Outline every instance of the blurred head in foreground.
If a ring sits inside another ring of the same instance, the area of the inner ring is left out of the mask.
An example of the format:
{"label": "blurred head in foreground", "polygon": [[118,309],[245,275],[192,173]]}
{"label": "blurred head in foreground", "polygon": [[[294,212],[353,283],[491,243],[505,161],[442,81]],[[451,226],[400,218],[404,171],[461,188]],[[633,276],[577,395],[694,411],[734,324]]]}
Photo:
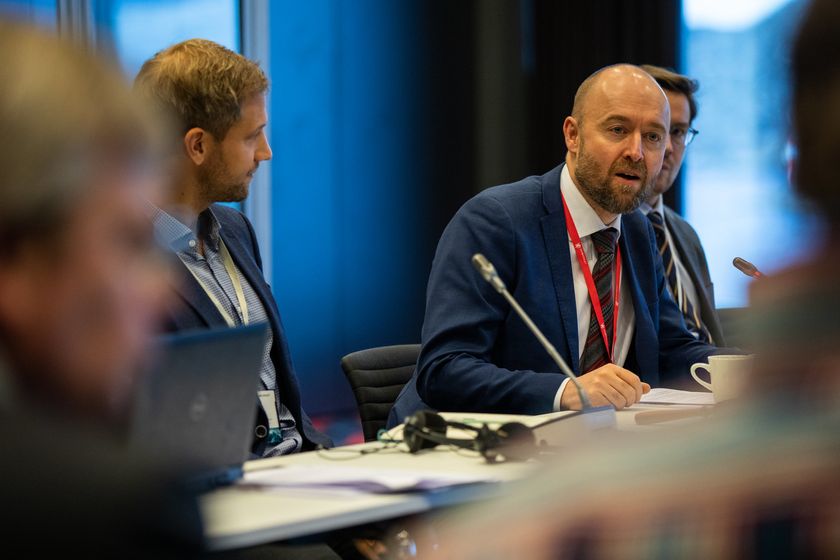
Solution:
{"label": "blurred head in foreground", "polygon": [[161,274],[152,250],[151,226],[144,212],[144,202],[156,182],[148,167],[153,145],[154,132],[119,75],[85,53],[42,33],[0,20],[0,165],[0,374],[6,378],[0,400],[12,401],[11,395],[84,414],[101,414],[122,407],[132,382],[131,376],[155,323],[162,293]]}
{"label": "blurred head in foreground", "polygon": [[795,185],[798,192],[813,203],[818,211],[825,216],[835,239],[840,231],[840,190],[836,185],[836,161],[840,141],[840,59],[836,56],[840,49],[840,36],[837,32],[840,21],[840,3],[818,0],[812,2],[803,19],[792,48],[791,69],[794,125],[795,129],[794,140],[798,147],[798,159],[795,176]]}
{"label": "blurred head in foreground", "polygon": [[762,384],[778,393],[786,392],[807,407],[816,404],[835,406],[840,402],[840,356],[837,341],[840,336],[840,193],[836,183],[837,154],[840,149],[840,57],[835,55],[840,52],[840,4],[832,1],[816,0],[806,10],[792,46],[791,60],[793,135],[798,152],[794,175],[794,188],[823,219],[826,231],[824,240],[806,237],[797,240],[807,260],[778,273],[764,282],[755,282],[750,290],[751,310],[750,323],[756,339],[756,348],[759,359],[757,371],[762,373]]}

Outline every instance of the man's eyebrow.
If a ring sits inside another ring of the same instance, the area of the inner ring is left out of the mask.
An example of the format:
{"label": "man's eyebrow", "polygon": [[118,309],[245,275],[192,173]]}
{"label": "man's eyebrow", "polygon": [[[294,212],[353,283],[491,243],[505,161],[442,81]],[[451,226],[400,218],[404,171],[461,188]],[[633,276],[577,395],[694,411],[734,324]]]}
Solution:
{"label": "man's eyebrow", "polygon": [[631,119],[623,115],[617,114],[609,114],[602,118],[600,122],[616,122],[627,123],[631,121]]}
{"label": "man's eyebrow", "polygon": [[[619,123],[624,124],[633,122],[633,119],[623,115],[619,114],[609,114],[600,120],[602,124],[615,123]],[[653,122],[649,123],[645,123],[645,126],[664,132],[666,130],[666,126],[664,124],[657,122]]]}

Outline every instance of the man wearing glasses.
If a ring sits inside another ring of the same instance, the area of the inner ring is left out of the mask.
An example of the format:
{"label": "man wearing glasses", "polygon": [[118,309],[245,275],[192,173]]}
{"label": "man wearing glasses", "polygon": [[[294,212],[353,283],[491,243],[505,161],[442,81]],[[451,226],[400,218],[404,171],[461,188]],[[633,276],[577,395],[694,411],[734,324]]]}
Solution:
{"label": "man wearing glasses", "polygon": [[697,114],[697,107],[694,96],[699,86],[697,81],[663,68],[644,64],[643,69],[653,77],[664,91],[669,101],[671,113],[670,142],[666,149],[661,171],[648,199],[641,205],[640,210],[647,215],[653,226],[670,290],[682,312],[689,330],[699,339],[719,346],[723,345],[723,334],[715,308],[713,287],[704,250],[696,231],[677,213],[663,204],[663,194],[672,187],[680,170],[687,147],[698,133],[691,126]]}

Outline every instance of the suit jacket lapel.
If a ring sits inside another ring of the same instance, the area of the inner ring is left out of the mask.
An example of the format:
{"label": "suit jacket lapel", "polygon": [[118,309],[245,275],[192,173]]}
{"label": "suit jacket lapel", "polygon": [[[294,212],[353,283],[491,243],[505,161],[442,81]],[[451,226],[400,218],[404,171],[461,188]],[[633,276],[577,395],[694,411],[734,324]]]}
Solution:
{"label": "suit jacket lapel", "polygon": [[696,246],[684,232],[684,224],[676,223],[680,218],[674,211],[666,207],[665,211],[666,217],[665,222],[674,244],[673,250],[677,251],[693,285],[699,301],[699,312],[704,325],[709,331],[715,344],[719,346],[724,345],[724,338],[717,315],[713,300],[713,294],[708,285],[711,279],[707,277],[700,276],[700,271],[705,269],[698,258]]}
{"label": "suit jacket lapel", "polygon": [[560,348],[560,352],[564,353],[573,372],[579,372],[579,357],[578,322],[571,263],[568,247],[568,238],[560,191],[560,174],[562,165],[543,177],[543,201],[548,213],[541,218],[541,226],[557,301],[565,337],[566,349]]}
{"label": "suit jacket lapel", "polygon": [[634,252],[634,248],[640,247],[639,242],[648,240],[633,239],[633,234],[638,232],[638,228],[632,228],[631,214],[622,216],[622,231],[619,243],[622,255],[622,282],[626,280],[632,300],[635,317],[635,325],[633,337],[633,346],[635,350],[635,356],[639,371],[634,372],[649,383],[658,383],[658,325],[654,325],[652,320],[653,312],[651,304],[644,296],[638,276],[637,265],[635,261],[638,257]]}
{"label": "suit jacket lapel", "polygon": [[693,284],[698,295],[703,301],[705,307],[708,303],[708,299],[705,294],[705,279],[698,278],[697,273],[699,269],[699,265],[696,261],[693,251],[689,251],[685,240],[678,228],[674,227],[674,220],[667,209],[666,212],[666,226],[671,235],[674,246],[672,249],[676,251],[684,266]]}
{"label": "suit jacket lapel", "polygon": [[[226,325],[225,320],[195,278],[189,271],[184,263],[173,253],[172,258],[172,269],[174,273],[171,277],[171,281],[175,290],[192,309],[205,321],[208,326],[219,326]],[[180,315],[176,313],[176,317]]]}
{"label": "suit jacket lapel", "polygon": [[268,292],[268,288],[261,272],[253,258],[248,258],[252,253],[243,244],[237,236],[231,234],[229,228],[221,227],[220,235],[237,267],[258,296],[265,310],[272,327],[276,332],[279,328],[276,311],[273,305],[273,299]]}

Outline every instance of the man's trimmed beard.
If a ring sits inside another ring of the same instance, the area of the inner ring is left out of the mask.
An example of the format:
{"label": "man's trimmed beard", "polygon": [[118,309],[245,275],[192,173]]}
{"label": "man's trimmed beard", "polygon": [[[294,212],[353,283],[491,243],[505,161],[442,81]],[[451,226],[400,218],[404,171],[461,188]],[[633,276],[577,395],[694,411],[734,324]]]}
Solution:
{"label": "man's trimmed beard", "polygon": [[[637,209],[643,201],[647,199],[655,183],[657,176],[648,177],[647,170],[643,162],[634,162],[623,159],[616,160],[604,174],[602,168],[594,158],[590,157],[584,148],[584,144],[581,137],[575,171],[575,176],[578,185],[588,197],[603,209],[613,214],[625,214]],[[641,188],[634,192],[633,187],[626,185],[612,185],[612,179],[618,172],[629,172],[638,176],[641,182]]]}
{"label": "man's trimmed beard", "polygon": [[199,180],[202,188],[208,199],[214,202],[240,202],[248,196],[248,183],[237,183],[230,178],[227,165],[221,152],[211,154],[205,166],[199,168]]}

